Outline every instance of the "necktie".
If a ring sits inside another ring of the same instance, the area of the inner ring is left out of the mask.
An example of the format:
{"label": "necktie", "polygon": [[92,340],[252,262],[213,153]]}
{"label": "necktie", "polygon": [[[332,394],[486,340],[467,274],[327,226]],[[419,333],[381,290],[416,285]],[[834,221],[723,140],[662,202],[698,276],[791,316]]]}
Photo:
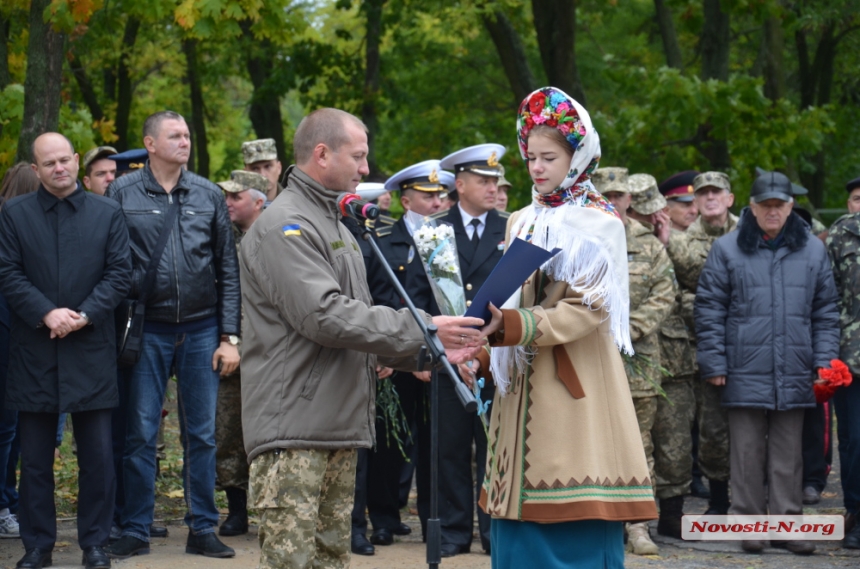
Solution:
{"label": "necktie", "polygon": [[480,219],[474,218],[469,222],[473,227],[473,231],[471,241],[473,252],[477,250],[480,239],[478,229],[481,223]]}

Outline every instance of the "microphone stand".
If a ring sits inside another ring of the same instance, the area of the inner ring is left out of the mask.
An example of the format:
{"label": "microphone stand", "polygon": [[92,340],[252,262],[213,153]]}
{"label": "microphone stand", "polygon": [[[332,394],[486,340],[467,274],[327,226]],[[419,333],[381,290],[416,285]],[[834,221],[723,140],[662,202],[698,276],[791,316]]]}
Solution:
{"label": "microphone stand", "polygon": [[473,394],[458,377],[446,356],[444,347],[438,336],[438,328],[433,324],[426,324],[386,260],[372,236],[372,230],[363,223],[363,219],[358,219],[362,238],[368,243],[385,271],[388,279],[395,288],[424,334],[425,344],[420,350],[418,363],[421,370],[428,363],[433,366],[431,377],[431,400],[430,427],[431,431],[430,468],[431,486],[429,519],[427,521],[427,538],[426,561],[430,569],[438,569],[441,559],[441,522],[438,516],[438,447],[439,443],[438,432],[439,383],[438,376],[438,368],[442,367],[454,384],[455,392],[468,413],[477,413],[477,403]]}

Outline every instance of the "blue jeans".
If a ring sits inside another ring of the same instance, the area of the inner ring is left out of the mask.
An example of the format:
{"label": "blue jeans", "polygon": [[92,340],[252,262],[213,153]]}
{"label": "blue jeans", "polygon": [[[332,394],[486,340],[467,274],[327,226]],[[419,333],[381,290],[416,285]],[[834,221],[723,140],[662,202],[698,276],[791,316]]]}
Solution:
{"label": "blue jeans", "polygon": [[178,406],[184,461],[182,473],[187,510],[185,521],[193,534],[199,535],[213,532],[219,516],[214,499],[215,477],[215,418],[219,373],[212,370],[212,357],[219,344],[219,330],[214,327],[184,334],[159,334],[144,332],[141,359],[131,370],[128,392],[127,436],[123,459],[125,501],[122,516],[122,533],[149,542],[149,528],[153,521],[156,448],[158,430],[167,382],[174,368],[177,378]]}
{"label": "blue jeans", "polygon": [[[13,505],[10,500],[11,496],[7,496],[5,491],[7,478],[8,462],[12,459],[12,447],[16,435],[18,419],[18,412],[5,409],[0,409],[0,509],[9,508]],[[17,463],[17,452],[14,457]]]}
{"label": "blue jeans", "polygon": [[860,375],[854,375],[851,385],[846,387],[840,387],[836,392],[832,400],[837,418],[838,447],[840,462],[840,475],[844,498],[844,504],[847,512],[856,514],[860,513],[860,411]]}

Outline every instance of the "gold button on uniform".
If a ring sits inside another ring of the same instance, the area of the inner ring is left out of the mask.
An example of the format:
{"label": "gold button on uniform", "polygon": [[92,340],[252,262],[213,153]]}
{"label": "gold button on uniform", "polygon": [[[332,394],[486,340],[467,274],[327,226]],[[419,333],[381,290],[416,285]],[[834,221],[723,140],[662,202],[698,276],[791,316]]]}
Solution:
{"label": "gold button on uniform", "polygon": [[401,271],[405,270],[404,269],[404,266],[400,265],[402,266],[399,266],[398,270]]}
{"label": "gold button on uniform", "polygon": [[466,302],[466,306],[469,307],[471,306],[472,302],[473,301],[469,300]]}
{"label": "gold button on uniform", "polygon": [[466,288],[467,291],[471,291],[473,287],[472,286],[471,284],[467,284],[465,288]]}

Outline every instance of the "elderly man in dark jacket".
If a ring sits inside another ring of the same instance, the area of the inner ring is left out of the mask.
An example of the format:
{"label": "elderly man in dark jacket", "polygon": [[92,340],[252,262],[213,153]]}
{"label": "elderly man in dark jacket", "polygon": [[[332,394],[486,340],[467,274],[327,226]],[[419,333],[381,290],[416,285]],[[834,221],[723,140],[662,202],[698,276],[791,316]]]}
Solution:
{"label": "elderly man in dark jacket", "polygon": [[[716,240],[700,277],[695,304],[696,331],[698,339],[697,356],[702,378],[716,385],[725,385],[722,401],[729,413],[732,514],[801,515],[802,440],[803,410],[815,406],[813,383],[817,368],[829,367],[831,359],[838,357],[839,336],[837,294],[825,247],[820,240],[811,238],[807,224],[792,211],[792,186],[783,174],[769,172],[754,181],[749,209],[742,213],[739,230]],[[813,553],[815,546],[807,541],[770,542],[796,553]],[[741,544],[746,551],[761,552],[765,543],[752,539]]]}
{"label": "elderly man in dark jacket", "polygon": [[56,536],[53,465],[58,412],[71,413],[77,442],[80,477],[78,536],[86,567],[110,567],[110,561],[101,547],[107,544],[113,508],[114,478],[110,432],[111,408],[117,405],[115,329],[113,311],[130,289],[131,259],[126,225],[118,203],[84,191],[77,182],[78,158],[68,140],[58,133],[46,133],[37,138],[33,146],[34,168],[41,183],[38,191],[10,200],[0,212],[0,289],[11,307],[11,340],[6,405],[19,412],[22,466],[20,494],[20,532],[26,553],[16,566],[33,569],[49,565]]}

